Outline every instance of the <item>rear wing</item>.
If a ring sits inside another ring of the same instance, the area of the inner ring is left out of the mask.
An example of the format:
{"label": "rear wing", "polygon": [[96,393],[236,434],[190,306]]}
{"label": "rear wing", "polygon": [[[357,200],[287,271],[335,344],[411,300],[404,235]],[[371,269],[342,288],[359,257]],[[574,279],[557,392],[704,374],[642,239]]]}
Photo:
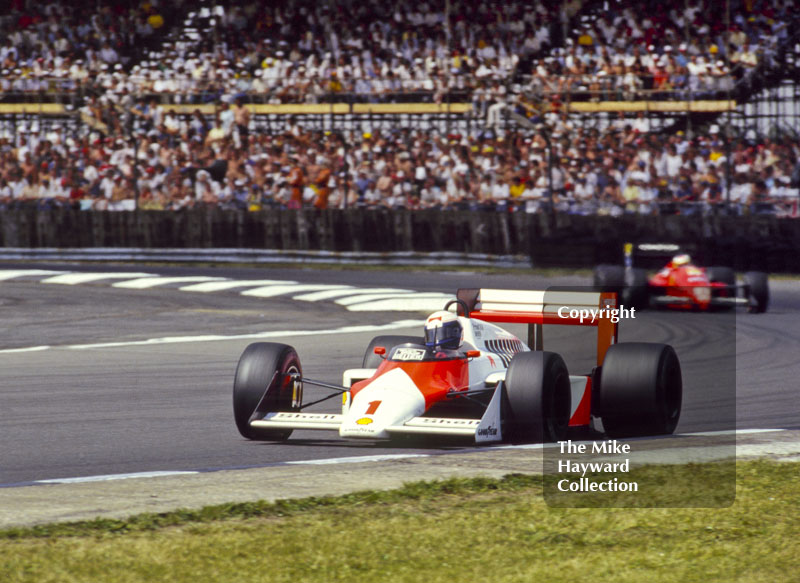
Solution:
{"label": "rear wing", "polygon": [[562,325],[592,326],[597,328],[597,365],[601,366],[608,348],[617,342],[618,332],[619,311],[616,292],[564,291],[532,291],[466,288],[458,290],[459,310],[467,309],[464,316],[490,322],[528,324],[528,346],[534,350],[543,350],[543,324]]}
{"label": "rear wing", "polygon": [[637,260],[637,264],[644,262],[647,267],[658,268],[663,266],[663,259],[674,256],[680,253],[689,253],[694,254],[695,250],[690,248],[686,245],[681,245],[670,243],[633,243],[627,242],[623,247],[625,267],[633,267],[634,260]]}

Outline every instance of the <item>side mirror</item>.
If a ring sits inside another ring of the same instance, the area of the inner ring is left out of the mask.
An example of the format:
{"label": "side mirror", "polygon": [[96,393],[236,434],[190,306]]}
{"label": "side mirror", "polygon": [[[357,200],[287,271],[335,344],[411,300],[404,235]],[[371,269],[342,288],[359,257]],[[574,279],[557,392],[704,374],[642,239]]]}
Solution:
{"label": "side mirror", "polygon": [[381,346],[378,346],[374,347],[373,351],[375,354],[383,356],[386,352],[386,348]]}
{"label": "side mirror", "polygon": [[474,358],[480,356],[481,352],[480,350],[468,350],[466,353],[466,357],[469,358]]}

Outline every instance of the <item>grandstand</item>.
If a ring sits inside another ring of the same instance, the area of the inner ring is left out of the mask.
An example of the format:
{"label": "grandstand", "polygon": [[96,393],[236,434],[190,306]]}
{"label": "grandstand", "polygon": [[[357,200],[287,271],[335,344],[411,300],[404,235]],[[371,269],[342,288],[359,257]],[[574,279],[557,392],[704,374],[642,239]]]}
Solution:
{"label": "grandstand", "polygon": [[0,13],[0,107],[0,206],[69,207],[91,210],[172,210],[205,205],[247,210],[311,207],[423,208],[588,214],[763,214],[797,217],[800,179],[797,97],[800,42],[796,1],[763,2],[692,0],[678,2],[590,1],[493,2],[462,0],[380,2],[283,0],[268,2],[98,0],[88,3],[11,0]]}

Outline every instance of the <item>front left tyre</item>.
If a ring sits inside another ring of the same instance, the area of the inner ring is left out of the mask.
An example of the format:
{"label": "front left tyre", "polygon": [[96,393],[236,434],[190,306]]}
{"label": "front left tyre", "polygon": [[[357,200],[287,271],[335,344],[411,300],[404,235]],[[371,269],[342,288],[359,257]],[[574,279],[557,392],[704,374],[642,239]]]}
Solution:
{"label": "front left tyre", "polygon": [[276,343],[253,343],[246,348],[239,360],[236,371],[233,388],[233,408],[236,425],[242,437],[253,440],[280,441],[286,440],[292,433],[292,429],[272,429],[254,428],[250,426],[250,421],[257,409],[261,412],[283,412],[299,410],[302,400],[302,370],[299,358],[294,348],[288,345]]}

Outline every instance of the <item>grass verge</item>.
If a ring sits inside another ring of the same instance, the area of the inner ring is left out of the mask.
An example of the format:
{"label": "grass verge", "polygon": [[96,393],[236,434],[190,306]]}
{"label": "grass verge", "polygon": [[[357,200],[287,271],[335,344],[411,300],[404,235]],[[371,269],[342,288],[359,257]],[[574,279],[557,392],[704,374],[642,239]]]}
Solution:
{"label": "grass verge", "polygon": [[[123,521],[103,520],[0,531],[0,581],[72,582],[207,581],[347,581],[360,580],[448,582],[457,581],[573,581],[588,578],[595,581],[748,582],[797,580],[800,484],[796,479],[800,463],[740,462],[736,467],[736,501],[726,508],[551,508],[543,501],[541,477],[512,475],[502,479],[457,479],[432,483],[415,483],[389,492],[360,492],[348,496],[220,506],[155,515],[139,515]],[[659,468],[649,467],[631,473],[643,478]]]}

